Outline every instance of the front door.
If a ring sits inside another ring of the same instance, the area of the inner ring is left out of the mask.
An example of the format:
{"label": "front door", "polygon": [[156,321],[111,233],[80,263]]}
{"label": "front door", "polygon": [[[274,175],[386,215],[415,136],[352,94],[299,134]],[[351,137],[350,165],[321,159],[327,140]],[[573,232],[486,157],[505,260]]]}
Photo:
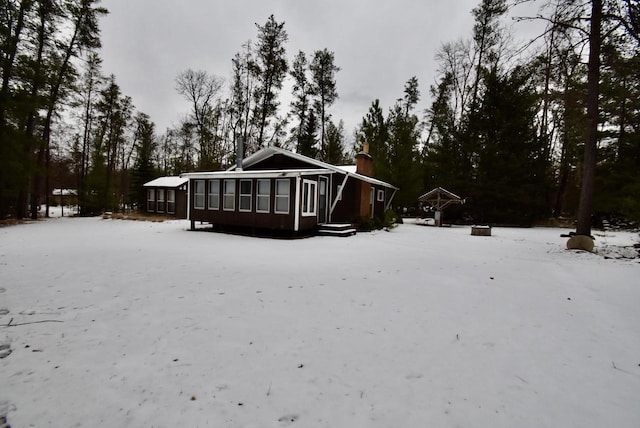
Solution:
{"label": "front door", "polygon": [[327,222],[327,212],[328,206],[327,202],[328,198],[328,181],[327,177],[319,177],[319,189],[318,196],[319,194],[318,203],[318,223],[322,224]]}

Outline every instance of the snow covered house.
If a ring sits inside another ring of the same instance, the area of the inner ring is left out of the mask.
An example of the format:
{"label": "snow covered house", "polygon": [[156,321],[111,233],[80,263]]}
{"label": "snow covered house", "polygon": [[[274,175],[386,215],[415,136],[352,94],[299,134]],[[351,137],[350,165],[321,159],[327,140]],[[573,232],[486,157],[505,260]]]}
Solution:
{"label": "snow covered house", "polygon": [[267,147],[244,159],[228,170],[217,172],[198,172],[182,174],[182,178],[188,179],[188,218],[191,222],[191,228],[195,229],[195,222],[209,223],[216,227],[271,231],[294,235],[315,233],[321,225],[329,228],[329,224],[349,224],[361,217],[383,218],[398,188],[388,183],[373,178],[373,163],[370,154],[361,151],[356,157],[356,166],[337,166],[276,147]]}
{"label": "snow covered house", "polygon": [[187,189],[188,179],[176,176],[166,176],[157,178],[144,184],[146,191],[146,213],[166,215],[182,219],[187,219]]}

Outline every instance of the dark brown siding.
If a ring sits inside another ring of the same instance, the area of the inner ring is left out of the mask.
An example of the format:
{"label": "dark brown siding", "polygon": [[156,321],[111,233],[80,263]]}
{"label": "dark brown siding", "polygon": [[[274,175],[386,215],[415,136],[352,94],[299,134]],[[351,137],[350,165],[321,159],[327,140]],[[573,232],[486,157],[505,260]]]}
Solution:
{"label": "dark brown siding", "polygon": [[[386,192],[384,187],[380,186],[372,186],[375,192],[374,197],[374,216],[382,220],[384,219],[384,210],[386,197]],[[382,197],[382,201],[378,201],[378,191],[382,191],[383,196]]]}
{"label": "dark brown siding", "polygon": [[175,217],[181,219],[187,219],[187,194],[186,190],[178,189],[180,190],[176,190],[175,201]]}
{"label": "dark brown siding", "polygon": [[[220,179],[220,203],[218,209],[208,209],[208,196],[209,184],[207,179],[205,185],[205,209],[195,209],[191,203],[191,220],[206,222],[215,225],[277,230],[288,230],[293,231],[294,227],[295,179],[287,178],[290,184],[289,205],[289,214],[275,213],[275,187],[276,179],[270,179],[270,184],[269,213],[257,212],[256,207],[257,179],[246,179],[252,182],[251,193],[251,210],[246,212],[239,210],[240,196],[240,181],[245,179],[235,178],[236,186],[234,210],[228,211],[223,209],[224,191],[224,179]],[[194,201],[194,186],[191,185],[191,201]]]}
{"label": "dark brown siding", "polygon": [[[186,184],[177,188],[159,187],[145,187],[145,205],[144,210],[149,213],[162,215],[175,218],[183,219],[187,219],[186,210],[187,206],[186,193]],[[175,213],[169,213],[168,211],[168,190],[175,190]],[[158,212],[158,197],[160,189],[164,191],[164,203],[162,212]],[[151,190],[155,193],[155,198],[152,211],[149,209],[148,198],[148,191]]]}
{"label": "dark brown siding", "polygon": [[[346,183],[342,195],[342,200],[338,201],[333,212],[331,219],[332,222],[337,223],[345,222],[346,223],[354,221],[357,216],[357,203],[356,180],[352,178],[349,178]],[[334,175],[332,186],[332,201],[337,196],[338,188],[342,183],[345,177],[341,175]]]}

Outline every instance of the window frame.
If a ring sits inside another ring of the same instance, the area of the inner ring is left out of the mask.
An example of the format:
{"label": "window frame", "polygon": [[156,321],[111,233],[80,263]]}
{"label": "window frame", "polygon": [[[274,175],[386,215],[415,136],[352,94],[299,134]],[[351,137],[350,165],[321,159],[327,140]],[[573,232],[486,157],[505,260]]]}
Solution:
{"label": "window frame", "polygon": [[380,202],[384,202],[385,194],[385,193],[384,189],[378,189],[377,192],[377,201]]}
{"label": "window frame", "polygon": [[147,211],[150,212],[155,212],[155,207],[156,209],[155,202],[155,195],[156,189],[147,189]]}
{"label": "window frame", "polygon": [[164,213],[165,211],[165,189],[157,189],[156,201],[157,211],[159,213]]}
{"label": "window frame", "polygon": [[[239,182],[239,187],[238,192],[239,196],[238,205],[238,211],[243,212],[252,212],[252,204],[253,184],[253,180],[249,179],[240,179]],[[248,183],[249,186],[248,193],[244,192],[243,185],[246,185]],[[247,203],[248,201],[248,207],[242,205]]]}
{"label": "window frame", "polygon": [[317,202],[318,182],[311,180],[303,179],[302,184],[302,196],[301,215],[305,217],[317,216]]}
{"label": "window frame", "polygon": [[[198,180],[194,180],[194,189],[193,196],[194,194],[193,208],[197,210],[205,210],[205,180],[201,179],[196,179]],[[201,192],[198,192],[199,185],[201,185]],[[199,205],[199,198],[201,203]]]}
{"label": "window frame", "polygon": [[[223,179],[223,211],[235,211],[236,179]],[[233,188],[231,192],[228,192],[227,184],[233,184]],[[232,202],[231,207],[227,206],[227,202],[229,200]]]}
{"label": "window frame", "polygon": [[175,194],[175,189],[167,189],[167,213],[171,214],[175,214],[175,198],[176,192]]}
{"label": "window frame", "polygon": [[[291,185],[291,179],[275,179],[275,192],[274,214],[290,214],[290,207]],[[286,207],[287,207],[286,211],[278,210],[278,200],[286,200]],[[278,183],[286,183],[286,188],[287,192],[286,195],[277,193],[280,191]]]}
{"label": "window frame", "polygon": [[[256,179],[256,213],[270,213],[270,208],[271,180],[269,179]],[[261,193],[261,183],[266,183],[267,187],[267,193]],[[260,209],[260,201],[264,201],[266,197],[266,210]]]}
{"label": "window frame", "polygon": [[[210,210],[219,210],[220,206],[220,179],[213,179],[208,181],[207,207]],[[214,186],[214,183],[217,183],[217,186]],[[215,201],[215,205],[211,203]],[[215,194],[215,198],[213,197]]]}

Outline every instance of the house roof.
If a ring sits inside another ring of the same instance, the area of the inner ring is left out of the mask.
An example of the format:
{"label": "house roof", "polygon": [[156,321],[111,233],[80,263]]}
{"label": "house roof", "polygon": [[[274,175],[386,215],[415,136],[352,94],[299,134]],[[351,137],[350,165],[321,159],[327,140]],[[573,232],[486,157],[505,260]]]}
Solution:
{"label": "house roof", "polygon": [[[242,163],[244,167],[249,167],[273,156],[279,154],[309,164],[318,168],[323,169],[350,176],[363,181],[397,190],[398,188],[386,182],[355,172],[355,166],[337,166],[277,147],[266,147],[244,159]],[[237,168],[235,165],[226,171],[233,171]]]}
{"label": "house roof", "polygon": [[202,172],[185,173],[180,176],[186,180],[190,178],[212,179],[237,178],[276,178],[280,177],[284,178],[291,177],[324,174],[332,174],[334,171],[322,168],[314,168],[312,169],[298,169],[276,170],[256,170],[248,171],[244,170],[240,171],[234,171],[230,170],[224,171]]}
{"label": "house roof", "polygon": [[441,187],[437,187],[419,197],[418,200],[423,202],[431,199],[440,197],[442,199],[447,199],[459,201],[463,201],[461,197]]}
{"label": "house roof", "polygon": [[418,198],[419,202],[424,202],[428,203],[432,206],[438,210],[442,210],[446,207],[453,204],[464,204],[465,200],[453,193],[441,187],[438,187],[426,193]]}
{"label": "house roof", "polygon": [[185,183],[189,180],[180,176],[167,176],[161,177],[155,179],[148,182],[143,185],[145,187],[178,187]]}

